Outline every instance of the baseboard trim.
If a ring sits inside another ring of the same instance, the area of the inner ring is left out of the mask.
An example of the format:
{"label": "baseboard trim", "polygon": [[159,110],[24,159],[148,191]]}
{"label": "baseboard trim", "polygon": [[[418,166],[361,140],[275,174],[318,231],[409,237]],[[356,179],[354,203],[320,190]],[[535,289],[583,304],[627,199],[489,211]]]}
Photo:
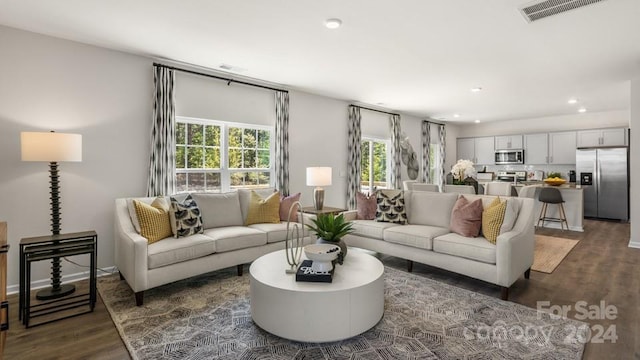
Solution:
{"label": "baseboard trim", "polygon": [[634,241],[630,239],[630,241],[628,247],[632,248],[636,248],[640,249],[640,241]]}
{"label": "baseboard trim", "polygon": [[[547,222],[544,226],[540,226],[546,228],[563,229],[561,224],[560,223],[552,222]],[[581,226],[577,226],[569,225],[569,230],[571,231],[584,232],[584,228]]]}
{"label": "baseboard trim", "polygon": [[[88,279],[90,275],[90,271],[86,271],[72,274],[64,275],[62,276],[61,281],[63,283],[71,283],[76,282],[82,280]],[[31,290],[43,288],[50,286],[51,281],[48,277],[47,279],[36,280],[31,282]],[[114,266],[109,267],[98,269],[98,277],[109,275],[114,273],[118,269]],[[7,294],[15,294],[19,292],[19,284],[15,284],[7,286]]]}

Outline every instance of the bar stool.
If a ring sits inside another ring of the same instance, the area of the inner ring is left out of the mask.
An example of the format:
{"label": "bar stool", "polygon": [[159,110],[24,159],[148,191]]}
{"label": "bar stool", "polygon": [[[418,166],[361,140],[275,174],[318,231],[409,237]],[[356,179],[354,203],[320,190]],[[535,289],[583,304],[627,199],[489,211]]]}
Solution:
{"label": "bar stool", "polygon": [[[539,201],[543,203],[540,214],[539,219],[536,226],[539,227],[541,220],[544,227],[544,221],[553,221],[561,223],[561,229],[564,230],[563,224],[567,226],[567,231],[569,228],[566,218],[566,216],[563,205],[564,201],[560,192],[558,189],[550,187],[544,187],[540,192],[538,197]],[[555,204],[559,205],[558,210],[560,218],[548,217],[546,216],[547,208],[548,204]]]}

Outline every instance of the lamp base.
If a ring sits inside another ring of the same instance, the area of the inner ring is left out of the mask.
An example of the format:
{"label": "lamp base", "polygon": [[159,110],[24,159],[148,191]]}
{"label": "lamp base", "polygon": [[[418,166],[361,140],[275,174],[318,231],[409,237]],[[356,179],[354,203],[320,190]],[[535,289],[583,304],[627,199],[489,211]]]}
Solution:
{"label": "lamp base", "polygon": [[318,187],[314,189],[314,206],[316,210],[321,210],[323,209],[324,195],[324,189]]}
{"label": "lamp base", "polygon": [[49,300],[56,299],[72,294],[75,290],[75,285],[71,284],[65,284],[60,286],[57,290],[52,287],[49,287],[41,290],[36,293],[36,299],[41,300]]}

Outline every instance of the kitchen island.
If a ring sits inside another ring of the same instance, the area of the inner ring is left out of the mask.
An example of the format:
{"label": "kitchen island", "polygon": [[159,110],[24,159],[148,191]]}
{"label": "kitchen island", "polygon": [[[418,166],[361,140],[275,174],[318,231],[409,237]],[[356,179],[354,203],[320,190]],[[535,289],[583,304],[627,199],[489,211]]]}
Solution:
{"label": "kitchen island", "polygon": [[[583,232],[584,206],[583,193],[583,189],[578,185],[571,183],[564,184],[559,186],[551,186],[541,182],[525,182],[526,186],[535,189],[533,198],[536,199],[535,210],[536,218],[534,222],[537,224],[540,213],[543,203],[538,200],[540,192],[544,187],[550,187],[557,188],[560,192],[564,201],[564,208],[567,221],[570,230],[575,231]],[[551,204],[547,206],[547,217],[559,217],[559,206]],[[551,222],[547,221],[544,225],[541,222],[541,226],[551,228],[561,228],[560,222]],[[515,186],[519,194],[525,186]]]}

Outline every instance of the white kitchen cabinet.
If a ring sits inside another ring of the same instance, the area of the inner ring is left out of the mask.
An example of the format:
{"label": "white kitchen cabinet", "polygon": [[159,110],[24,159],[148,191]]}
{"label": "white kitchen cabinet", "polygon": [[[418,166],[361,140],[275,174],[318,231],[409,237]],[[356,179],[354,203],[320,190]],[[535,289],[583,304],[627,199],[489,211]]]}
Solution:
{"label": "white kitchen cabinet", "polygon": [[539,134],[526,134],[524,137],[524,156],[525,164],[547,164],[549,157],[548,133],[541,133]]}
{"label": "white kitchen cabinet", "polygon": [[577,136],[575,130],[570,132],[559,132],[549,133],[549,164],[576,164],[576,140]]}
{"label": "white kitchen cabinet", "polygon": [[626,128],[611,128],[609,129],[582,130],[577,132],[577,148],[587,147],[612,146],[627,146]]}
{"label": "white kitchen cabinet", "polygon": [[469,160],[475,163],[475,142],[474,138],[463,138],[461,139],[457,139],[457,160],[463,159],[464,160]]}
{"label": "white kitchen cabinet", "polygon": [[507,135],[505,136],[495,136],[495,150],[514,149],[523,149],[523,139],[522,135]]}
{"label": "white kitchen cabinet", "polygon": [[494,137],[480,137],[476,138],[465,138],[457,139],[457,159],[469,160],[478,165],[493,165],[495,161],[494,158],[495,153],[494,142]]}

